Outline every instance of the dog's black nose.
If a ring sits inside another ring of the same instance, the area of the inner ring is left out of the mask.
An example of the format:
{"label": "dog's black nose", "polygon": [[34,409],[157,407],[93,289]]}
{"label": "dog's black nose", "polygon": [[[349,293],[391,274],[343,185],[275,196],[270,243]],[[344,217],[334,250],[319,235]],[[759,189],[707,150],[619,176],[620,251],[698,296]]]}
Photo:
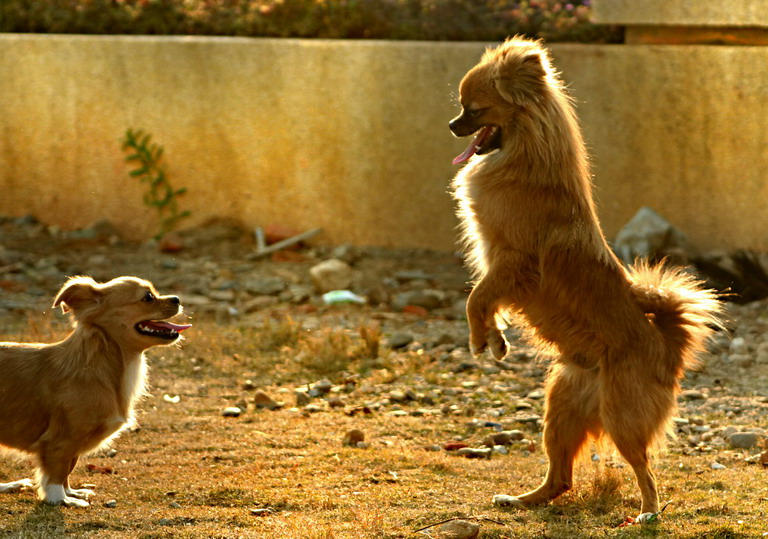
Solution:
{"label": "dog's black nose", "polygon": [[175,296],[171,296],[167,298],[169,301],[175,304],[180,304],[180,300],[179,297]]}

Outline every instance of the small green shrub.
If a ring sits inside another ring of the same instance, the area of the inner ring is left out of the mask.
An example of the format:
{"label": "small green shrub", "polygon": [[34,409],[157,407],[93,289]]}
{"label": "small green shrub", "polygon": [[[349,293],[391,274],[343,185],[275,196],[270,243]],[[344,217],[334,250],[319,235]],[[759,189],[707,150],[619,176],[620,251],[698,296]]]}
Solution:
{"label": "small green shrub", "polygon": [[130,177],[138,178],[142,183],[147,183],[147,191],[144,195],[144,204],[157,210],[159,219],[159,232],[155,235],[155,239],[160,239],[177,225],[178,221],[190,215],[190,211],[179,211],[177,198],[186,192],[186,188],[174,189],[168,180],[160,162],[163,152],[163,147],[151,142],[151,135],[145,133],[141,130],[135,131],[128,129],[123,142],[123,150],[129,152],[126,161],[130,163],[135,163],[136,168],[129,172]]}

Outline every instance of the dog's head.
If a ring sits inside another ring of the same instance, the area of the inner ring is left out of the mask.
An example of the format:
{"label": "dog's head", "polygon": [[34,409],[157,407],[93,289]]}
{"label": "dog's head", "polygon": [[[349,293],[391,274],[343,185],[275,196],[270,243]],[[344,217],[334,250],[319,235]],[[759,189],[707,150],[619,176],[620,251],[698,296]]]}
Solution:
{"label": "dog's head", "polygon": [[143,350],[155,345],[172,343],[180,339],[180,333],[191,326],[187,324],[176,324],[167,320],[183,311],[178,296],[160,296],[150,282],[134,277],[120,277],[104,283],[97,283],[91,277],[71,277],[61,289],[53,303],[53,307],[61,306],[65,312],[71,311],[77,324],[86,324],[96,326],[104,330],[122,346],[134,349]]}
{"label": "dog's head", "polygon": [[512,38],[496,48],[487,50],[479,63],[466,74],[459,85],[461,113],[449,123],[450,130],[459,138],[475,134],[475,138],[465,152],[455,158],[453,164],[465,163],[473,155],[483,155],[502,148],[514,129],[516,120],[528,110],[538,107],[546,95],[550,86],[559,82],[551,66],[547,52],[539,42],[518,38]]}

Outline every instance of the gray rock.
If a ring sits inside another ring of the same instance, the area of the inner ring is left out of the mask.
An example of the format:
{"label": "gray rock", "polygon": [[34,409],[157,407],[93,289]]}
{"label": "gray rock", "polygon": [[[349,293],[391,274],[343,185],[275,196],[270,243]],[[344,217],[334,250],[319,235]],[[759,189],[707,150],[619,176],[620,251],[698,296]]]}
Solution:
{"label": "gray rock", "polygon": [[265,277],[256,277],[245,280],[243,287],[250,293],[256,295],[266,295],[264,296],[276,295],[283,291],[287,285],[284,279],[276,276],[267,276]]}
{"label": "gray rock", "polygon": [[415,306],[422,307],[428,310],[432,310],[441,307],[445,298],[445,293],[438,290],[427,289],[423,290],[415,290],[399,293],[394,296],[391,303],[394,310],[401,311],[407,306]]}
{"label": "gray rock", "polygon": [[702,391],[698,390],[691,389],[687,390],[681,392],[680,396],[682,399],[691,401],[696,400],[702,400],[706,399],[706,395]]}
{"label": "gray rock", "polygon": [[525,438],[525,434],[519,430],[510,430],[506,431],[503,431],[491,434],[486,437],[484,441],[484,445],[491,447],[498,445],[509,445],[513,442],[522,440]]}
{"label": "gray rock", "polygon": [[324,395],[330,392],[333,387],[333,385],[331,381],[327,379],[323,379],[316,382],[311,386],[309,394],[311,396],[319,396]]}
{"label": "gray rock", "polygon": [[685,251],[690,249],[688,241],[684,233],[675,227],[653,210],[647,207],[641,207],[635,215],[617,234],[614,244],[615,253],[624,261],[631,264],[637,256],[644,257],[663,255],[674,249],[681,249]]}
{"label": "gray rock", "polygon": [[395,333],[388,337],[386,341],[387,346],[393,349],[403,348],[409,345],[413,340],[413,336],[409,334],[405,333]]}
{"label": "gray rock", "polygon": [[474,448],[466,447],[460,449],[456,451],[456,455],[461,456],[468,458],[475,458],[490,459],[491,457],[492,449],[487,447],[479,448]]}
{"label": "gray rock", "polygon": [[311,402],[312,398],[306,390],[300,389],[296,389],[294,392],[296,403],[297,406],[302,407],[307,405]]}
{"label": "gray rock", "polygon": [[760,437],[757,433],[751,432],[737,432],[732,434],[728,438],[728,442],[731,448],[738,449],[751,449],[757,446],[760,441]]}

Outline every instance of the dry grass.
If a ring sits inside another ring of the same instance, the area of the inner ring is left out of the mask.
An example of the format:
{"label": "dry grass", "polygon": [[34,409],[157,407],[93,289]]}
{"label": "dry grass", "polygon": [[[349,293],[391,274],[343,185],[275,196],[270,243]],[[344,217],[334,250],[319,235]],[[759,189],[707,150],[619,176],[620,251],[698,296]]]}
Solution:
{"label": "dry grass", "polygon": [[[482,522],[482,538],[540,537],[559,538],[604,537],[645,537],[720,538],[759,537],[767,530],[768,486],[764,469],[735,460],[726,462],[728,470],[712,471],[712,456],[684,456],[673,451],[660,457],[657,466],[662,500],[673,500],[660,523],[644,527],[616,528],[627,516],[636,514],[640,502],[631,471],[588,461],[580,465],[576,488],[549,506],[528,511],[499,510],[490,504],[493,493],[517,493],[535,486],[546,471],[543,454],[514,448],[508,456],[495,455],[491,460],[468,460],[423,448],[466,433],[467,416],[392,417],[382,413],[348,416],[339,409],[308,415],[286,409],[273,411],[251,409],[240,418],[223,418],[219,410],[251,395],[241,388],[244,379],[253,379],[275,397],[292,403],[292,396],[279,390],[327,376],[332,379],[350,373],[368,373],[368,383],[425,375],[431,368],[416,354],[394,354],[378,349],[381,330],[370,323],[350,321],[310,331],[291,318],[276,318],[257,326],[218,325],[199,319],[182,347],[151,350],[151,395],[141,403],[140,430],[125,433],[114,443],[118,453],[111,457],[102,454],[84,458],[73,474],[74,484],[94,483],[97,496],[88,509],[57,508],[38,504],[31,492],[1,495],[0,537],[211,538],[367,538],[438,537],[436,527],[414,535],[414,530],[451,517],[483,515],[504,524]],[[40,322],[0,336],[0,340],[52,340],[63,336],[65,324]],[[4,457],[0,461],[0,481],[30,475],[30,462]],[[342,447],[341,437],[351,427],[363,430],[371,446],[365,450]],[[112,467],[114,474],[88,474],[83,463]],[[365,403],[366,395],[345,395],[349,405]],[[177,405],[162,399],[164,394],[181,396]],[[251,512],[259,508],[272,510],[259,517]],[[530,433],[538,447],[541,434]],[[104,506],[108,500],[116,500],[116,507]]]}

